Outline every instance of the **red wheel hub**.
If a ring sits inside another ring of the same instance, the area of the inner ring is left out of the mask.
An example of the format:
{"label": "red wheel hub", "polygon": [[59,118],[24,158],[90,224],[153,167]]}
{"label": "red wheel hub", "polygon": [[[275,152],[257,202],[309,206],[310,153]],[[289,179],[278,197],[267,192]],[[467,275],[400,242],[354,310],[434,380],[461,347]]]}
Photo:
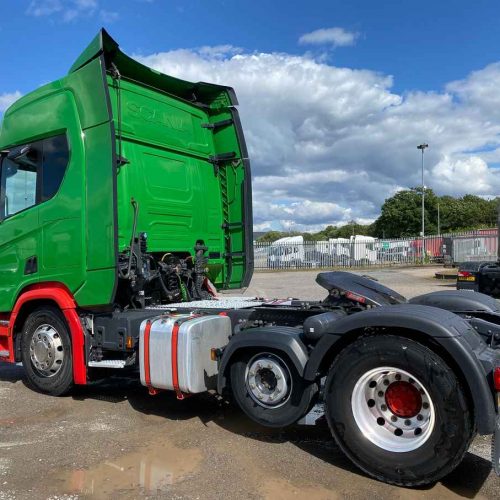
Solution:
{"label": "red wheel hub", "polygon": [[397,416],[403,418],[411,418],[415,416],[420,412],[422,405],[422,398],[418,389],[410,383],[405,381],[397,381],[390,384],[386,391],[385,398],[386,403],[391,412]]}

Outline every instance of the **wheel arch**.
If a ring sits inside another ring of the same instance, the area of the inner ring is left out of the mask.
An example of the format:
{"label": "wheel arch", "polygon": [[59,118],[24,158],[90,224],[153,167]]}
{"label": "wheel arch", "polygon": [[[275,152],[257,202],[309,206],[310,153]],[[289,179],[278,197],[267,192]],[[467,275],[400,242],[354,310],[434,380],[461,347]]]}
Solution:
{"label": "wheel arch", "polygon": [[473,351],[484,349],[484,344],[477,334],[467,322],[455,314],[429,306],[409,306],[405,304],[400,306],[391,306],[364,311],[337,321],[331,326],[331,332],[322,336],[312,351],[304,373],[305,380],[314,380],[325,375],[330,365],[341,350],[362,335],[379,332],[396,334],[416,341],[433,350],[447,362],[462,382],[474,409],[475,420],[479,434],[492,434],[495,423],[495,410],[493,398],[484,369]]}
{"label": "wheel arch", "polygon": [[77,306],[72,294],[64,284],[56,282],[47,282],[28,286],[21,291],[18,296],[10,317],[9,330],[14,342],[14,358],[17,362],[20,350],[20,333],[25,322],[30,313],[40,306],[54,306],[60,310],[69,329],[72,347],[73,377],[75,384],[86,384],[87,378],[84,347],[85,343],[83,329],[76,308]]}

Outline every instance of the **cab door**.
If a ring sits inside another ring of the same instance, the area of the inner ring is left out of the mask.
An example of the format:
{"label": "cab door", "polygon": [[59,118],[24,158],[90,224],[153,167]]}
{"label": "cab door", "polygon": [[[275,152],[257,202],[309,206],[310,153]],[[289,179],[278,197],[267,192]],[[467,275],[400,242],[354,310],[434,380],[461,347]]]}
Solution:
{"label": "cab door", "polygon": [[6,154],[2,155],[0,167],[0,311],[9,311],[20,287],[38,281],[38,253],[40,235],[37,203],[39,198],[40,180],[40,168],[42,157],[41,141],[14,148]]}

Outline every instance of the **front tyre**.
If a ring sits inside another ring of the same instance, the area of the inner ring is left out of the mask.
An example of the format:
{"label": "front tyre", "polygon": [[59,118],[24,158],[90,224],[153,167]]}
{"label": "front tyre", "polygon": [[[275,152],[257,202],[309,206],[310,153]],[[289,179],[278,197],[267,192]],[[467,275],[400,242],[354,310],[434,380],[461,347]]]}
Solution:
{"label": "front tyre", "polygon": [[21,342],[22,360],[29,384],[37,391],[55,396],[59,396],[68,392],[73,387],[73,376],[71,346],[70,337],[67,325],[60,311],[54,307],[47,306],[36,309],[28,316],[23,328]]}
{"label": "front tyre", "polygon": [[293,424],[308,412],[318,389],[316,384],[304,381],[293,364],[284,354],[272,351],[266,352],[257,352],[245,352],[232,363],[230,371],[231,386],[233,397],[246,415],[259,424],[269,427],[283,427]]}
{"label": "front tyre", "polygon": [[326,416],[332,433],[339,446],[354,463],[367,473],[382,481],[402,486],[417,486],[433,483],[452,471],[461,461],[474,435],[474,426],[470,407],[463,389],[452,369],[434,351],[414,341],[394,335],[374,335],[361,338],[344,349],[334,361],[327,378],[325,388]]}

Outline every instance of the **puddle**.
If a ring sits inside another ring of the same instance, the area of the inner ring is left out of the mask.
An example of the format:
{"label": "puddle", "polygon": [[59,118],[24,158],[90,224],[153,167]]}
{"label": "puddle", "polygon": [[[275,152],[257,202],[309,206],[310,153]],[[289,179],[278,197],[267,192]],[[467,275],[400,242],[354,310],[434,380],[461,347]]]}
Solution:
{"label": "puddle", "polygon": [[163,441],[161,445],[150,446],[146,448],[105,461],[88,469],[81,469],[68,472],[58,476],[59,484],[56,490],[68,493],[86,495],[96,498],[109,498],[121,492],[152,494],[164,494],[169,492],[169,487],[175,483],[179,482],[195,472],[203,458],[200,449],[185,449],[177,448],[167,441]]}

